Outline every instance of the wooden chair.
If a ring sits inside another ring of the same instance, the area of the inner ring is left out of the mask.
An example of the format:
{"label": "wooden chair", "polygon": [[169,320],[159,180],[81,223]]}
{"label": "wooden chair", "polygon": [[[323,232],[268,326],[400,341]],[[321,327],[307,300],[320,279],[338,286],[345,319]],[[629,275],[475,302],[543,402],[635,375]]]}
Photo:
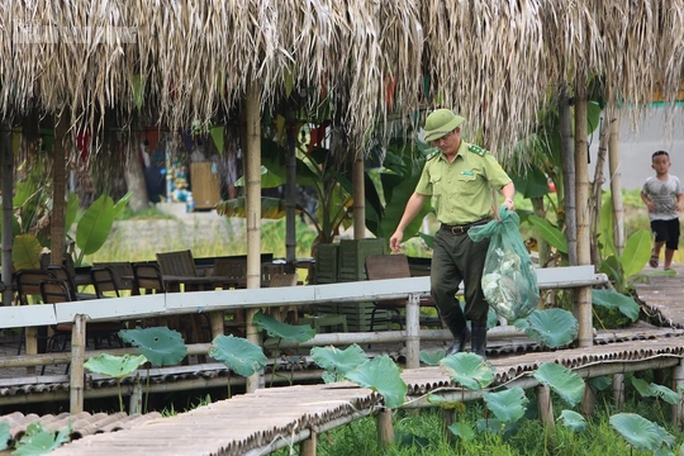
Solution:
{"label": "wooden chair", "polygon": [[[16,272],[15,279],[18,305],[28,305],[37,302],[42,302],[40,286],[41,282],[55,278],[53,273],[44,269],[23,269]],[[47,326],[37,327],[37,341],[38,345],[37,349],[38,353],[45,353],[47,348],[47,343],[48,339],[47,332]],[[21,349],[26,339],[25,337],[26,333],[25,328],[22,328],[19,344],[17,350],[17,355],[21,354]]]}
{"label": "wooden chair", "polygon": [[98,298],[113,297],[120,297],[120,292],[115,279],[115,274],[109,267],[103,266],[95,266],[90,269],[91,280],[97,296]]}
{"label": "wooden chair", "polygon": [[97,295],[90,293],[83,293],[78,291],[74,276],[68,267],[64,265],[49,265],[46,269],[52,273],[56,278],[64,281],[68,286],[71,294],[75,300],[82,300],[97,299]]}
{"label": "wooden chair", "polygon": [[[368,280],[379,280],[386,279],[407,278],[411,277],[410,269],[408,259],[405,254],[395,254],[391,255],[372,255],[365,258],[365,268]],[[402,330],[405,318],[401,311],[405,309],[406,303],[406,299],[397,299],[395,300],[385,300],[375,302],[371,315],[370,330],[373,331],[375,323],[382,323],[386,322],[397,323]],[[437,317],[421,317],[421,325],[425,326],[442,327],[437,308],[432,298],[429,297],[420,299],[420,306],[431,307],[437,311]],[[390,312],[390,316],[386,318],[376,318],[376,312],[379,310],[386,310]]]}
{"label": "wooden chair", "polygon": [[140,295],[143,290],[147,293],[165,293],[166,289],[160,269],[158,265],[154,263],[133,263],[132,266],[134,280],[133,287],[133,293]]}
{"label": "wooden chair", "polygon": [[123,277],[133,277],[133,269],[130,262],[105,262],[103,263],[95,262],[92,267],[107,267],[112,271],[117,289],[121,292],[127,290],[132,291],[134,286],[133,281],[135,280]]}
{"label": "wooden chair", "polygon": [[162,274],[166,275],[198,277],[196,266],[191,250],[180,251],[156,253],[157,263]]}
{"label": "wooden chair", "polygon": [[237,282],[246,281],[246,276],[247,262],[246,258],[216,258],[214,265],[213,275],[219,277],[226,277],[230,279],[236,279]]}
{"label": "wooden chair", "polygon": [[[275,318],[280,321],[283,321],[290,324],[298,324],[298,310],[296,306],[281,306],[279,307],[272,307],[268,309],[268,312]],[[268,287],[270,288],[283,287],[292,287],[297,285],[298,279],[298,275],[295,273],[279,273],[271,276]]]}
{"label": "wooden chair", "polygon": [[[281,276],[285,274],[285,264],[261,263],[261,275],[262,273],[261,282],[261,287],[269,287],[271,282],[272,278],[279,275]],[[295,279],[294,285],[297,284]],[[277,286],[283,286],[282,284]]]}

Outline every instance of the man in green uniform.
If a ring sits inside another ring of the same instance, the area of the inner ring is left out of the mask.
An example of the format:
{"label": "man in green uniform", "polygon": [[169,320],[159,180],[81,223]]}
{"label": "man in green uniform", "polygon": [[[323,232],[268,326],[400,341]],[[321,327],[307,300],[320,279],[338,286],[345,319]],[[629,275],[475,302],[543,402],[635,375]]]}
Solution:
{"label": "man in green uniform", "polygon": [[[473,242],[467,234],[469,227],[486,223],[495,215],[491,189],[500,189],[509,210],[514,210],[513,198],[515,191],[514,184],[492,155],[478,146],[462,141],[460,125],[466,120],[447,109],[437,109],[427,117],[425,125],[425,140],[442,150],[427,161],[415,190],[407,203],[405,210],[396,230],[390,239],[390,247],[394,252],[399,251],[405,228],[418,213],[428,196],[432,196],[432,201],[440,227],[435,234],[433,256],[431,263],[431,293],[440,311],[441,317],[454,336],[454,341],[447,351],[447,356],[462,351],[471,334],[466,324],[466,317],[472,321],[472,351],[484,357],[486,345],[486,326],[488,307],[481,288],[481,279],[489,241]],[[455,295],[462,280],[464,284],[466,305],[464,314]]]}

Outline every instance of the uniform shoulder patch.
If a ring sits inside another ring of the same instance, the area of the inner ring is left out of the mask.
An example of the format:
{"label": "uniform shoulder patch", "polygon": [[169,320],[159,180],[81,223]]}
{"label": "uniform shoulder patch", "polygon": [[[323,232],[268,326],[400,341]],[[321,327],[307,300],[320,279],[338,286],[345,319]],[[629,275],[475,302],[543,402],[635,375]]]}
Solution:
{"label": "uniform shoulder patch", "polygon": [[468,148],[469,151],[478,155],[482,157],[486,155],[487,151],[488,150],[484,149],[477,145],[473,144],[470,144]]}
{"label": "uniform shoulder patch", "polygon": [[441,150],[437,149],[428,154],[426,158],[426,161],[432,160],[433,159],[439,155],[440,151]]}

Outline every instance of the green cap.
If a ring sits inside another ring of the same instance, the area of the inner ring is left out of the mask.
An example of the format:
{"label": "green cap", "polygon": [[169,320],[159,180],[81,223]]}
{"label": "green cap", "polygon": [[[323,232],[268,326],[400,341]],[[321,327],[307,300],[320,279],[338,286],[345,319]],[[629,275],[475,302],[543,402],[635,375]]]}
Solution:
{"label": "green cap", "polygon": [[446,135],[454,130],[466,120],[462,117],[455,114],[449,109],[437,109],[427,116],[425,124],[425,141],[427,142],[434,141]]}

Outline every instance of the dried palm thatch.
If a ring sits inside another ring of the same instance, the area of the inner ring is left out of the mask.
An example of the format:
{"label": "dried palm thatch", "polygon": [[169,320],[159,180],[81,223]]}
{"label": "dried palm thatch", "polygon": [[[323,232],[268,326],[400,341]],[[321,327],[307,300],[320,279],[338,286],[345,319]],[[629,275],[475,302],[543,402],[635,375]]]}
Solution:
{"label": "dried palm thatch", "polygon": [[483,0],[452,2],[397,0],[228,0],[220,2],[194,2],[175,0],[119,0],[54,2],[47,0],[9,0],[0,4],[0,98],[3,113],[22,113],[36,107],[51,114],[70,108],[74,123],[104,120],[104,108],[115,110],[124,116],[138,111],[172,127],[191,124],[195,119],[206,123],[237,105],[251,81],[260,80],[262,109],[296,91],[313,107],[329,96],[334,123],[344,127],[353,143],[348,152],[355,154],[371,129],[387,126],[390,112],[393,118],[411,118],[414,112],[440,105],[453,107],[468,117],[470,129],[481,134],[485,145],[506,155],[505,147],[527,133],[556,85],[563,80],[582,87],[591,78],[602,78],[609,104],[628,103],[639,105],[650,100],[657,83],[666,97],[674,98],[684,78],[684,0],[603,0]]}

